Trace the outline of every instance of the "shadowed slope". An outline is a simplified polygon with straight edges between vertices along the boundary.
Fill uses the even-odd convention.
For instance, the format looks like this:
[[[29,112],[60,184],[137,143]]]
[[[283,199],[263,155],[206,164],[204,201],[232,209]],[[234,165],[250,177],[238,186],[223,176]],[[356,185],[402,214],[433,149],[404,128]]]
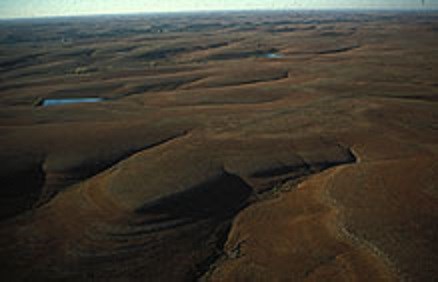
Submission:
[[[300,177],[338,163],[352,161],[350,152],[333,144],[327,144],[320,149],[329,153],[311,156],[311,152],[296,148],[290,141],[283,140],[278,146],[289,149],[288,154],[274,154],[264,153],[262,148],[269,144],[270,139],[252,140],[220,140],[222,150],[215,152],[212,148],[216,147],[216,140],[198,140],[193,137],[188,137],[142,151],[119,163],[75,188],[60,194],[30,217],[15,219],[18,226],[13,235],[19,237],[31,235],[33,241],[22,241],[14,247],[6,248],[11,254],[21,249],[27,249],[29,257],[40,257],[39,262],[22,260],[10,268],[21,270],[15,274],[20,277],[65,278],[94,277],[99,280],[109,276],[134,278],[147,277],[156,280],[177,280],[181,277],[197,277],[207,270],[210,261],[220,255],[220,249],[231,219],[246,205],[255,200],[260,187],[270,187],[287,179]],[[172,272],[161,271],[161,260],[177,265]],[[107,269],[114,260],[123,260],[123,266],[112,270]],[[63,241],[52,241],[53,235],[63,233]],[[297,158],[295,154],[308,155],[304,164],[302,157]],[[52,249],[50,255],[43,252],[48,245]],[[190,158],[190,166],[180,166]],[[173,178],[161,177],[172,172]],[[12,238],[2,233],[2,239]],[[253,188],[246,183],[254,183]],[[54,263],[55,258],[63,258]],[[184,263],[179,262],[184,256]]]

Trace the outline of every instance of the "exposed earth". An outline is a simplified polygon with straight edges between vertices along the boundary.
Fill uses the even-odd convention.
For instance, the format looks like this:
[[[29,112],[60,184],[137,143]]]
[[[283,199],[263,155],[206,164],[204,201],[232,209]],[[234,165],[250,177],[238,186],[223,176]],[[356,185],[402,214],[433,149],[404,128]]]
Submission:
[[[3,281],[412,281],[435,281],[438,275],[438,13],[349,12],[240,12],[233,13],[115,16],[2,21],[0,27],[0,274]],[[79,99],[92,99],[85,103],[49,104],[52,99]]]

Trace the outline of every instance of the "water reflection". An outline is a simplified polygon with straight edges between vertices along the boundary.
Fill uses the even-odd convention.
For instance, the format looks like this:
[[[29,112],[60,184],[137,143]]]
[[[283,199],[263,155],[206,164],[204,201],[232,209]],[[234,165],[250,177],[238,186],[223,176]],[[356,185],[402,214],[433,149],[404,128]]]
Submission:
[[[63,98],[61,99],[44,99],[41,104],[41,106],[52,106],[68,104],[83,103],[94,103],[103,101],[103,99],[101,98]]]

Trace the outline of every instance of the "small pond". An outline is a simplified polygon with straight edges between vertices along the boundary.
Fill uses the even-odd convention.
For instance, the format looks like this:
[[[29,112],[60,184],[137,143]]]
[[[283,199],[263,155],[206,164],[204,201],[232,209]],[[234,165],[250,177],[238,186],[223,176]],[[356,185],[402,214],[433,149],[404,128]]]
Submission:
[[[263,56],[264,58],[275,59],[282,58],[283,56],[282,54],[276,53],[268,53]]]
[[[46,107],[47,106],[54,106],[67,104],[86,103],[94,103],[103,101],[105,99],[99,98],[59,98],[57,99],[45,99],[41,101],[40,106]]]

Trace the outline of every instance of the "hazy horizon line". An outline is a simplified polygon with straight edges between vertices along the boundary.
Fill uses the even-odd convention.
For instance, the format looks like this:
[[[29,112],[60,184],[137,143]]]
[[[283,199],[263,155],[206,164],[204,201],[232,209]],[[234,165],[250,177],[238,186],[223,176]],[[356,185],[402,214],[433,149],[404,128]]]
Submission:
[[[418,8],[397,8],[399,9],[391,8],[312,8],[276,9],[237,9],[197,10],[166,11],[153,11],[149,12],[145,11],[140,12],[104,13],[89,13],[66,15],[50,15],[34,16],[0,17],[0,21],[17,20],[29,20],[65,18],[97,17],[102,16],[119,16],[142,15],[162,15],[193,14],[204,14],[213,13],[236,12],[325,12],[336,12],[334,11],[343,12],[341,11],[350,12],[420,12],[424,13],[433,12],[437,12],[438,8],[431,8],[425,9],[420,7]]]

